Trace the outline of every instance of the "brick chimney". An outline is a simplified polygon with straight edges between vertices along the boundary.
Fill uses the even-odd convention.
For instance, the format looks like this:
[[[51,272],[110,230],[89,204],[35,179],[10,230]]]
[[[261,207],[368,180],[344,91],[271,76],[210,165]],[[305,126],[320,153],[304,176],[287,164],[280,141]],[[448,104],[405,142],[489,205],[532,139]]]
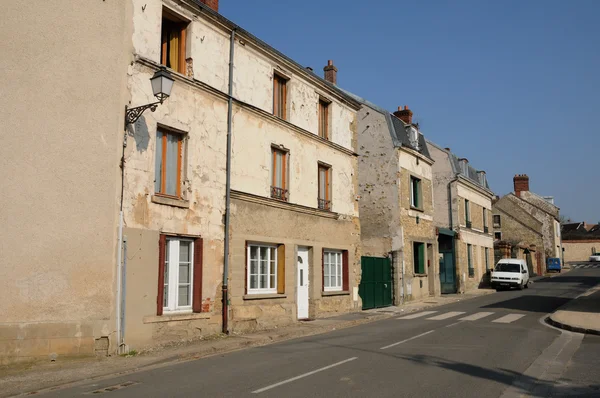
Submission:
[[[337,74],[338,68],[333,65],[333,61],[332,60],[328,60],[328,65],[323,68],[324,72],[324,79],[329,82],[335,85],[337,84]]]
[[[394,115],[403,121],[407,124],[412,124],[412,120],[413,112],[405,105],[403,109],[399,106],[397,111],[393,113]]]
[[[513,177],[514,186],[514,190],[516,197],[520,197],[521,192],[525,191],[529,191],[529,177],[525,174],[518,174]]]
[[[206,5],[210,8],[216,12],[218,12],[219,4],[219,0],[200,0],[202,3]]]

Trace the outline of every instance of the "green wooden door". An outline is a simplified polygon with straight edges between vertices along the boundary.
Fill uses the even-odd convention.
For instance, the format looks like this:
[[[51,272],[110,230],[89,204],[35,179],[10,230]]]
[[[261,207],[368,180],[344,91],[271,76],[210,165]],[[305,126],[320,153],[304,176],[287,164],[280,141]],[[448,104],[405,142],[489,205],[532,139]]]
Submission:
[[[362,300],[363,309],[378,308],[392,305],[392,286],[391,263],[389,258],[365,257],[361,257],[361,263],[362,273],[361,282],[359,286],[359,294]]]
[[[440,271],[441,293],[444,294],[449,294],[456,293],[456,269],[454,261],[454,257],[452,252],[444,252],[440,254]]]

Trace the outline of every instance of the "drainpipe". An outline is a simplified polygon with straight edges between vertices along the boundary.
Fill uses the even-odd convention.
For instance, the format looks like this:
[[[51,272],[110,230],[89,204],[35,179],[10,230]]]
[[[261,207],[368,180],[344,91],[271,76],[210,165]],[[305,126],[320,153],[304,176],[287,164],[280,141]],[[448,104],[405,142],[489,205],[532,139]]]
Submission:
[[[124,186],[125,153],[125,151],[127,144],[127,131],[125,130],[123,139],[121,165],[121,189],[120,200],[119,223],[118,231],[117,264],[116,277],[117,275],[115,308],[116,322],[116,330],[117,352],[120,353],[122,341],[121,341],[123,325],[121,321],[121,308],[123,295],[122,282],[122,257],[123,235],[123,208]]]
[[[123,238],[123,259],[121,269],[121,301],[120,326],[121,324],[120,332],[119,347],[122,354],[125,351],[127,351],[125,341],[125,329],[126,303],[126,289],[127,249],[127,238],[125,235]]]
[[[230,39],[229,72],[228,97],[227,141],[226,166],[226,192],[225,215],[224,240],[224,261],[222,291],[222,332],[228,335],[228,280],[229,258],[229,247],[230,241],[229,237],[230,221],[230,204],[231,182],[231,160],[232,120],[233,84],[234,51],[235,37],[235,29],[232,29]]]

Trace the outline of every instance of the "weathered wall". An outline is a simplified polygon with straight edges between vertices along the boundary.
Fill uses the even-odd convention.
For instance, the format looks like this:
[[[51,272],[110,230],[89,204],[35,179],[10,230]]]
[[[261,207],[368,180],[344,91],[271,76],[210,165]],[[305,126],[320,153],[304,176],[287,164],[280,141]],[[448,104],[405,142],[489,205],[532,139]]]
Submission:
[[[600,252],[600,239],[596,240],[576,241],[575,240],[571,241],[566,240],[562,242],[564,250],[564,262],[581,262],[588,261],[590,256],[594,253]]]
[[[0,116],[2,120],[0,162],[3,178],[0,206],[2,210],[0,236],[0,280],[4,281],[0,294],[0,363],[44,357],[51,353],[61,355],[94,355],[94,338],[113,335],[115,329],[113,299],[114,274],[116,254],[120,147],[122,141],[123,107],[126,102],[125,81],[131,43],[131,11],[127,2],[107,2],[73,3],[54,0],[41,2],[8,2],[4,4],[0,35],[8,40],[3,41],[5,56],[0,59],[2,74],[2,95],[0,99]]]
[[[434,224],[439,227],[449,228],[457,226],[451,218],[452,212],[452,203],[457,203],[457,201],[450,197],[451,188],[449,184],[455,177],[453,170],[448,157],[448,153],[440,149],[434,144],[427,142],[427,148],[434,162],[432,169],[433,173],[434,201]]]
[[[485,248],[488,247],[488,255],[489,267],[493,269],[494,255],[494,244],[491,236],[476,231],[472,231],[465,228],[460,228],[460,238],[456,243],[456,258],[455,260],[459,282],[458,291],[462,293],[466,291],[476,289],[480,287],[486,271],[485,262]],[[472,244],[472,263],[475,272],[473,276],[469,276],[468,265],[467,244]]]
[[[357,115],[358,125],[358,135],[359,171],[358,175],[360,199],[359,203],[363,256],[387,256],[388,252],[402,249],[402,228],[399,222],[400,216],[400,209],[398,193],[400,181],[398,177],[397,150],[393,145],[385,115],[364,105]]]
[[[232,201],[230,278],[229,289],[231,300],[231,328],[233,332],[263,329],[287,324],[297,321],[297,262],[297,246],[309,247],[309,307],[310,317],[316,318],[359,310],[361,306],[360,299],[354,300],[354,292],[360,280],[360,227],[358,219],[353,217],[346,217],[342,219],[332,218],[323,212],[319,215],[308,209],[280,203],[270,199],[257,199],[239,192]],[[285,244],[285,295],[274,298],[264,298],[257,299],[256,295],[245,295],[246,271],[246,251],[245,246],[247,242]],[[349,250],[349,291],[337,296],[328,296],[322,292],[322,248],[341,250]]]

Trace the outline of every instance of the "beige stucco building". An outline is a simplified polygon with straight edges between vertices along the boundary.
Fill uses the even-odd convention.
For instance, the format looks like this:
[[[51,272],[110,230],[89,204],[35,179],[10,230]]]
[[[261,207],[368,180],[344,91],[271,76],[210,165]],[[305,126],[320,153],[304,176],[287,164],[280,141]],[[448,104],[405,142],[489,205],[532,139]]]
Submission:
[[[441,286],[444,293],[464,292],[484,286],[488,270],[493,268],[493,238],[491,225],[492,199],[494,195],[488,185],[485,172],[472,167],[466,158],[459,158],[451,152],[449,148],[442,148],[428,141],[427,145],[431,156],[434,160],[433,171],[435,212],[434,220],[438,231]]]
[[[440,294],[440,288],[437,261],[437,244],[433,220],[434,210],[433,201],[432,160],[427,149],[423,135],[418,129],[418,125],[412,123],[412,110],[400,108],[392,114],[388,111],[359,97],[355,97],[363,104],[358,116],[358,137],[361,238],[363,259],[391,259],[392,303],[397,304],[407,301]],[[364,267],[376,265],[376,262],[363,262]],[[382,294],[390,294],[386,289]]]

